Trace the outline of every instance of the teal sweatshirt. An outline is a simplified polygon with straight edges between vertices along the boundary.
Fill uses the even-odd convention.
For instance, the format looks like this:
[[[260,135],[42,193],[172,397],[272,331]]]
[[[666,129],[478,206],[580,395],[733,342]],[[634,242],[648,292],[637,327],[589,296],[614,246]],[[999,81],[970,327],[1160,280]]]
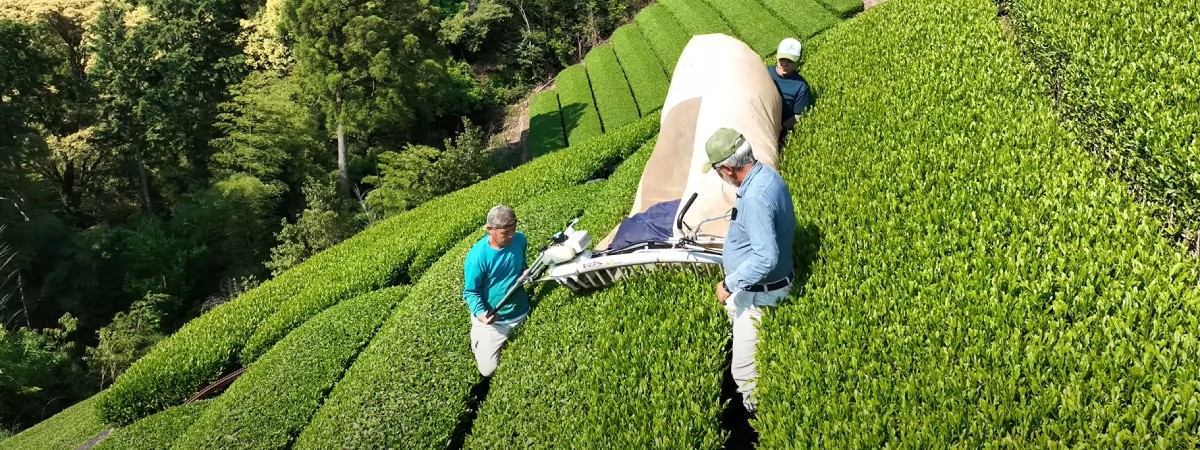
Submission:
[[[527,239],[524,233],[516,232],[510,244],[502,249],[497,250],[490,245],[486,235],[471,248],[464,263],[464,284],[463,297],[472,315],[476,317],[486,312],[482,302],[486,298],[489,304],[493,307],[501,301],[508,289],[514,285],[526,267],[525,258]],[[523,287],[514,292],[514,297],[498,311],[497,322],[511,321],[528,313],[530,309],[527,293]]]

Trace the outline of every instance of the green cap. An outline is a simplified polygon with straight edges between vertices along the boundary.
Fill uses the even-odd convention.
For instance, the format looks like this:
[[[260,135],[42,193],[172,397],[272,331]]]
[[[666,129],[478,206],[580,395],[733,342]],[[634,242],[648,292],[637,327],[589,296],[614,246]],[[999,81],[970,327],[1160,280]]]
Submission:
[[[724,161],[733,155],[746,142],[744,136],[740,133],[732,129],[726,128],[720,128],[706,141],[706,150],[708,158],[708,162],[702,165],[700,169],[703,173],[707,173],[714,165]]]

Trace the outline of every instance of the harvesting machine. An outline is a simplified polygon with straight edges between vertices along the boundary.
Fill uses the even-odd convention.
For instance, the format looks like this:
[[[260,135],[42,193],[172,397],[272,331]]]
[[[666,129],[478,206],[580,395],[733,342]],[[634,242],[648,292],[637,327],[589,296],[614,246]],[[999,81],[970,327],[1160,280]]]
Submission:
[[[700,273],[721,271],[723,240],[737,213],[733,208],[737,189],[721,180],[716,171],[702,172],[699,165],[706,160],[705,142],[719,128],[732,128],[746,136],[759,162],[778,169],[778,143],[782,112],[781,98],[762,58],[743,42],[722,34],[693,36],[679,58],[662,111],[659,137],[643,172],[630,213],[620,226],[590,249],[593,237],[585,230],[575,230],[573,220],[544,247],[526,275],[513,286],[509,295],[525,283],[554,281],[577,292],[605,287],[626,276],[662,269],[684,269]]]

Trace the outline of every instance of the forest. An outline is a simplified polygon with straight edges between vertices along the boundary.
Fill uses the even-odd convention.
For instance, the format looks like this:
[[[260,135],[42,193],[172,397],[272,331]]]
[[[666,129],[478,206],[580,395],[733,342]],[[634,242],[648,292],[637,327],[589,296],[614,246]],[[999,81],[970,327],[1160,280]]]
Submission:
[[[18,432],[101,390],[164,337],[197,316],[385,218],[524,162],[530,156],[521,143],[500,137],[530,93],[546,86],[560,70],[576,62],[650,1],[646,0],[412,0],[0,0],[0,161],[0,435]]]

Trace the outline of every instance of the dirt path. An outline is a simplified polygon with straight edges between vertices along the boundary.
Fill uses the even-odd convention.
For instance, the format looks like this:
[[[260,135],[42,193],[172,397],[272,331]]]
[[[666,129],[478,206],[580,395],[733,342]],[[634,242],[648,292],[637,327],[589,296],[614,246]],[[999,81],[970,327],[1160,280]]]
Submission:
[[[864,6],[864,10],[866,10],[878,5],[878,4],[882,3],[887,0],[864,0],[863,2]]]

